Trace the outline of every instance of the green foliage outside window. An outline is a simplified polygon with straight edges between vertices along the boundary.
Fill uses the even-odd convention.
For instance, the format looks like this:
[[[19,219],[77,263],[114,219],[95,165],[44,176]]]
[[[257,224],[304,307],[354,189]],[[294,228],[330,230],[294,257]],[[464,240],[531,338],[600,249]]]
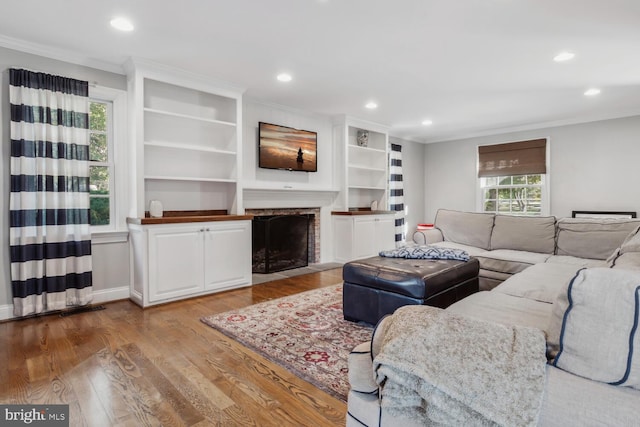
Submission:
[[[504,214],[531,215],[540,215],[542,212],[542,175],[524,175],[497,177],[483,178],[483,208],[484,212],[492,212]]]
[[[110,175],[110,171],[108,166],[90,165],[90,193],[91,225],[108,225],[110,222],[110,193],[109,189]],[[98,102],[90,102],[90,109],[89,123],[90,133],[90,161],[103,164],[109,162],[108,141],[108,115],[107,104]]]

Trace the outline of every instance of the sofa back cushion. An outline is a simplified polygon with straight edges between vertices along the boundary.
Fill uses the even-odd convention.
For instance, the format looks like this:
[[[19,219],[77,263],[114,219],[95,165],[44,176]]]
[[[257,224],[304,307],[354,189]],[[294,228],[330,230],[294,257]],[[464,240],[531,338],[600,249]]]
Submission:
[[[553,254],[555,249],[555,226],[556,220],[554,216],[544,217],[530,217],[503,215],[496,215],[491,240],[491,250],[506,249],[526,251],[549,254]]]
[[[494,223],[495,214],[465,212],[441,209],[436,213],[435,226],[441,231],[445,241],[463,244],[489,250],[491,243],[491,235]]]
[[[623,242],[628,235],[640,224],[639,220],[594,219],[588,218],[581,219],[575,218],[564,218],[557,221],[556,255],[566,255],[585,258],[606,260]]]

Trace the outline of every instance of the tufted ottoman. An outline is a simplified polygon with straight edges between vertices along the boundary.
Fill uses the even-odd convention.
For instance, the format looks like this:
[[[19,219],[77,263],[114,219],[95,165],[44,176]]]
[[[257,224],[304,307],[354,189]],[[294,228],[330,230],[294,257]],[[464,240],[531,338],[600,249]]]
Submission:
[[[401,306],[412,304],[427,305],[444,308],[465,297],[478,291],[479,261],[473,257],[468,261],[411,259],[382,257],[378,256],[349,262],[343,266],[343,312],[345,320],[360,321],[375,325],[383,316],[392,313]]]

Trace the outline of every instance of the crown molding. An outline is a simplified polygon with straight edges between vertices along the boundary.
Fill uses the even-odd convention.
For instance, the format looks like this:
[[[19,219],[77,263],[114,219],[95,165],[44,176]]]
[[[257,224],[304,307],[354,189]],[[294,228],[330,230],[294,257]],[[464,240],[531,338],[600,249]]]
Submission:
[[[124,67],[120,64],[116,64],[89,58],[68,50],[31,42],[6,36],[0,34],[0,46],[10,49],[74,64],[114,73],[124,75]]]
[[[599,114],[597,115],[577,117],[553,121],[543,122],[519,126],[500,128],[496,128],[486,131],[466,133],[443,138],[423,141],[423,143],[428,144],[468,139],[519,132],[535,130],[540,130],[559,127],[583,124],[611,120],[627,118],[627,117],[640,116],[640,109],[638,110],[631,110]]]

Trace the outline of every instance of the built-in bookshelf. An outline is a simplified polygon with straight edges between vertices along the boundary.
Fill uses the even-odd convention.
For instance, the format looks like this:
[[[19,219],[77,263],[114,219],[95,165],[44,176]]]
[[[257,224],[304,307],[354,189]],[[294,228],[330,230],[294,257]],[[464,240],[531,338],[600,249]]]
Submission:
[[[231,213],[243,213],[239,187],[241,164],[239,155],[241,143],[242,91],[225,84],[213,83],[208,79],[146,62],[134,60],[128,66],[129,92],[133,94],[131,102],[133,139],[136,143],[133,150],[136,187],[134,194],[135,216],[141,217],[148,208],[149,200],[160,200],[166,210],[179,210],[224,209]]]
[[[342,184],[341,191],[336,204],[336,209],[346,210],[356,208],[369,207],[374,203],[378,210],[385,210],[387,206],[388,147],[388,135],[386,127],[378,124],[349,117],[342,116],[334,121],[334,135],[338,176],[336,181]],[[366,145],[358,141],[358,132],[365,132],[367,136]]]

